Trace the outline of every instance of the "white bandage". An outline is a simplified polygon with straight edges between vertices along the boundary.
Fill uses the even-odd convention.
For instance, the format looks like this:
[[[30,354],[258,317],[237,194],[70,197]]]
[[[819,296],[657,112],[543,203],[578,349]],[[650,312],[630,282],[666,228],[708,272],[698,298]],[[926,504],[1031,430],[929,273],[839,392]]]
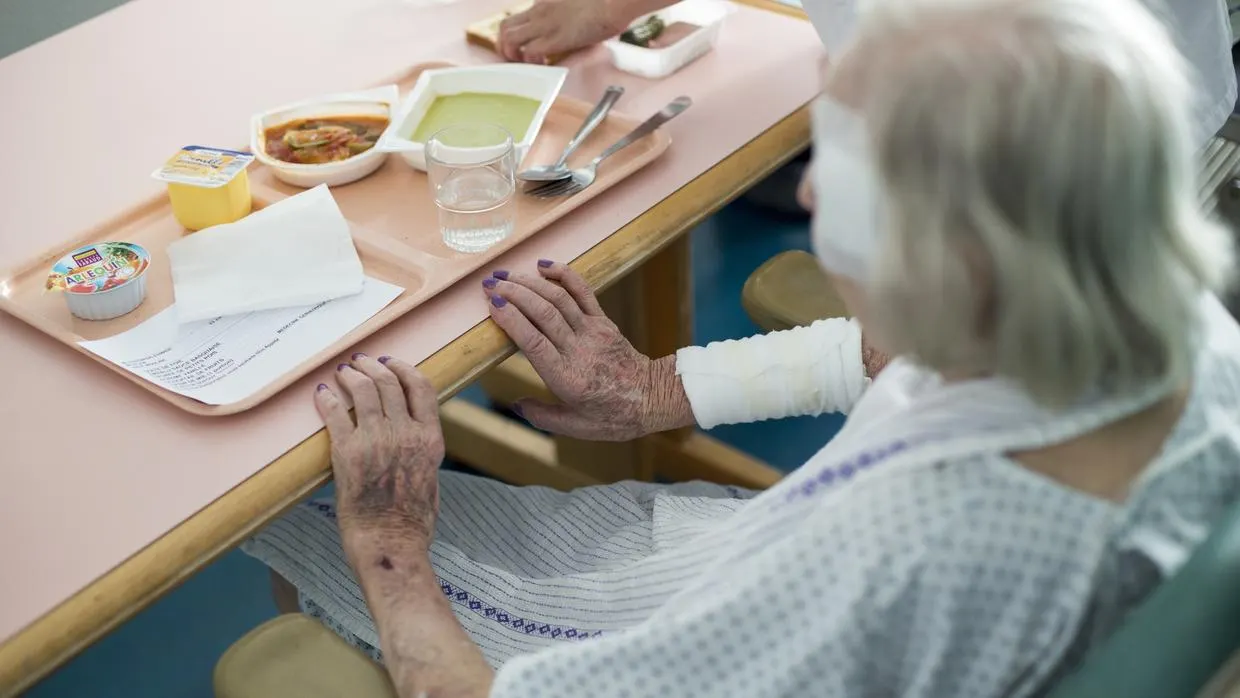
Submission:
[[[809,326],[736,340],[712,343],[706,347],[688,347],[677,352],[677,370],[698,423],[703,429],[721,425],[831,412],[847,413],[859,398],[868,382],[862,361],[861,328],[855,321],[838,318],[818,321]]]
[[[812,170],[815,198],[813,225],[813,243],[816,254],[828,270],[864,282],[873,263],[883,228],[879,178],[872,157],[865,125],[858,113],[823,95],[812,105],[814,148]]]

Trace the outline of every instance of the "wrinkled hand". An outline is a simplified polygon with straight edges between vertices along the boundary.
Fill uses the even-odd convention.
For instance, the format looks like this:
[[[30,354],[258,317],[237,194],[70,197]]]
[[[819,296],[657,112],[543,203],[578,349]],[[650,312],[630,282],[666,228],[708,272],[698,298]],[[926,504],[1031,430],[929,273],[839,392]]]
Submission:
[[[804,169],[796,192],[796,200],[801,207],[808,212],[813,213],[815,210],[815,195],[813,179],[814,168],[812,158],[810,162]]]
[[[499,49],[502,56],[511,61],[543,64],[551,56],[594,45],[625,31],[631,18],[614,16],[613,3],[603,0],[541,0],[524,12],[510,16],[501,23]]]
[[[356,426],[345,403],[326,384],[318,387],[315,402],[330,435],[333,473],[336,481],[338,519],[343,534],[362,533],[392,534],[428,547],[433,534],[438,505],[438,469],[444,457],[444,440],[439,420],[436,391],[414,366],[385,356],[378,360],[356,353],[351,364],[340,364],[336,378],[341,389],[351,397],[356,413]]]
[[[811,150],[811,158],[804,170],[796,194],[797,202],[807,211],[813,213],[815,209],[814,175],[814,159],[818,154]],[[819,81],[825,85],[827,80],[838,80],[839,73],[833,74],[834,64],[827,53],[822,53],[818,62]],[[837,87],[839,82],[834,83]]]
[[[862,362],[865,369],[865,375],[871,379],[877,378],[878,374],[882,371],[891,360],[889,356],[869,343],[863,330],[862,337]]]
[[[540,261],[537,275],[498,271],[483,283],[493,318],[523,352],[552,393],[562,404],[553,405],[530,399],[520,400],[512,407],[533,425],[544,430],[583,439],[615,441],[626,440],[683,424],[687,410],[689,424],[693,417],[672,365],[666,360],[655,362],[635,349],[607,317],[584,280],[564,265]]]

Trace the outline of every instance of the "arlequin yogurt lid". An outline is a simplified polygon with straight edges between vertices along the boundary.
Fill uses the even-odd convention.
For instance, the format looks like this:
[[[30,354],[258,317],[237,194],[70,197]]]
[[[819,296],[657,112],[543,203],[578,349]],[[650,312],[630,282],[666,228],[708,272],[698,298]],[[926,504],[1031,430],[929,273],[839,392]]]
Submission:
[[[184,184],[205,188],[217,188],[228,184],[254,160],[254,155],[245,152],[191,145],[182,148],[159,168],[152,173],[153,178],[160,181]]]
[[[107,292],[125,285],[141,277],[150,265],[150,255],[145,249],[135,244],[123,242],[102,242],[76,249],[59,260],[51,269],[44,289],[51,291],[62,291],[72,294],[97,294]]]

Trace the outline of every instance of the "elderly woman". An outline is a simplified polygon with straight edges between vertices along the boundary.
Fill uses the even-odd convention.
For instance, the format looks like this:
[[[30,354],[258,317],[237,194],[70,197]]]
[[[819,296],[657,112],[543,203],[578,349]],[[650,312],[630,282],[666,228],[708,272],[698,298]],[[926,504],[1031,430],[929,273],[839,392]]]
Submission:
[[[315,396],[331,435],[337,502],[305,504],[258,536],[247,548],[300,588],[304,608],[365,649],[379,648],[401,696],[1031,696],[1046,690],[1183,560],[1240,491],[1240,330],[1214,298],[1231,265],[1227,235],[1196,206],[1187,70],[1163,26],[1134,0],[903,0],[874,4],[825,76],[824,94],[815,105],[815,247],[857,320],[826,320],[809,327],[649,359],[625,342],[580,278],[560,264],[544,263],[527,274],[498,272],[484,286],[493,317],[525,353],[562,404],[519,403],[536,426],[584,438],[625,439],[663,429],[841,410],[850,414],[842,431],[808,462],[766,493],[747,493],[716,486],[626,483],[560,493],[436,471],[444,451],[433,392],[412,367],[396,359],[358,356]],[[867,385],[858,320],[875,350],[898,357]]]

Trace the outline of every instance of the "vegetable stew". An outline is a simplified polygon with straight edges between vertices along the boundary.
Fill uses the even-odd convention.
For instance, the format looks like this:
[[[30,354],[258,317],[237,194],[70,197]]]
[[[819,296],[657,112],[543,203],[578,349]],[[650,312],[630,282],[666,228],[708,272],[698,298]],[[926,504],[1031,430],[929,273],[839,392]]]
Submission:
[[[270,156],[284,162],[300,164],[321,164],[341,161],[365,152],[373,148],[390,122],[387,118],[374,116],[345,116],[296,120],[266,129],[264,136],[266,153]]]

